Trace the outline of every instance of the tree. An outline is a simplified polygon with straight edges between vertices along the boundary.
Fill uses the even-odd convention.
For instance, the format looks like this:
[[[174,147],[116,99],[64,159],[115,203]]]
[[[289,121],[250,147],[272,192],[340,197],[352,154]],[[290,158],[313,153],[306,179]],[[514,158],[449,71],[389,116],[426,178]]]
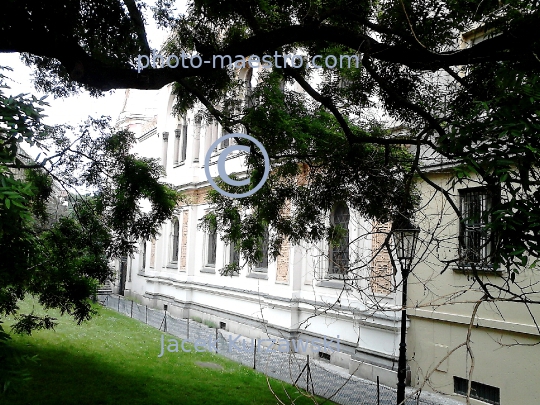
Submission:
[[[9,97],[4,95],[5,84],[0,85],[0,254],[3,258],[0,264],[0,316],[16,315],[17,321],[12,327],[15,332],[31,334],[32,330],[55,327],[55,318],[19,313],[17,302],[32,294],[46,308],[57,308],[70,315],[79,323],[89,319],[95,312],[91,305],[98,284],[103,283],[113,275],[109,260],[122,255],[132,254],[139,239],[156,235],[161,223],[171,215],[180,197],[178,192],[159,181],[163,169],[154,161],[129,154],[130,144],[134,141],[133,134],[126,132],[111,132],[106,120],[90,120],[82,126],[75,142],[70,131],[75,129],[64,126],[49,127],[41,122],[45,101],[24,95]],[[53,181],[61,188],[71,191],[81,187],[91,188],[93,196],[73,200],[73,215],[62,217],[49,227],[43,227],[48,215],[47,205],[53,191]],[[4,392],[13,379],[27,377],[14,366],[21,360],[4,344],[9,337],[0,325],[0,383]],[[35,162],[21,157],[19,144],[38,143],[49,156]],[[153,208],[147,213],[141,210],[142,199],[148,200]]]
[[[534,95],[528,103],[522,89],[536,95],[537,84],[534,78],[538,71],[538,35],[531,34],[540,17],[536,2],[515,1],[474,3],[462,1],[441,5],[430,2],[333,2],[325,5],[302,1],[217,4],[205,1],[190,2],[187,15],[174,15],[174,2],[160,1],[151,10],[158,23],[174,32],[164,54],[198,53],[204,61],[213,61],[216,55],[280,55],[302,49],[306,52],[303,68],[277,68],[262,81],[267,92],[254,95],[260,102],[249,109],[235,110],[235,98],[241,90],[233,68],[213,68],[211,62],[195,69],[190,58],[186,68],[148,68],[138,73],[135,65],[138,54],[150,55],[145,28],[146,5],[127,1],[94,1],[71,5],[58,2],[47,6],[37,1],[9,2],[2,16],[3,37],[0,41],[0,50],[24,52],[25,61],[37,67],[36,84],[42,89],[61,95],[82,86],[96,93],[113,88],[132,88],[155,89],[175,81],[176,111],[183,112],[199,99],[229,130],[241,124],[265,144],[279,140],[271,154],[275,158],[296,156],[302,163],[316,150],[333,176],[331,182],[345,184],[351,181],[349,170],[354,167],[357,185],[362,176],[368,179],[367,185],[347,195],[336,193],[336,197],[366,202],[367,190],[383,177],[389,182],[381,200],[361,208],[368,216],[386,220],[391,210],[409,210],[384,200],[392,195],[399,199],[394,181],[409,183],[403,176],[418,170],[417,165],[406,164],[396,167],[392,145],[416,145],[429,148],[447,158],[472,163],[473,170],[485,156],[469,156],[459,145],[477,143],[479,132],[470,126],[485,125],[486,109],[502,119],[513,119],[514,98],[519,98],[531,112],[535,122]],[[307,79],[320,70],[307,66],[315,55],[334,55],[357,55],[362,65],[358,68],[330,68],[326,62],[321,70],[327,80],[316,90]],[[524,176],[511,176],[510,170],[527,173],[530,159],[513,159],[516,150],[511,148],[500,158],[512,164],[485,172],[513,182]],[[310,99],[291,94],[281,97],[270,89],[278,80],[297,81]],[[486,38],[477,44],[459,49],[459,37],[465,31]],[[320,221],[316,214],[311,212],[312,220],[293,235],[293,239],[308,236]],[[517,252],[530,242],[516,236],[504,253]],[[503,94],[509,86],[516,91],[505,95],[506,106],[494,104],[494,91]],[[325,181],[311,195],[327,196],[333,185]],[[406,137],[387,131],[395,123],[408,128]],[[268,105],[275,114],[272,122],[263,119],[260,110]],[[322,197],[314,204],[324,210],[333,204]],[[369,174],[358,160],[377,162]],[[383,107],[383,118],[372,115],[374,103]],[[323,150],[335,140],[339,146],[337,154]],[[334,139],[326,138],[317,126],[322,125]],[[27,36],[15,35],[20,26],[26,27]],[[292,139],[299,139],[292,150],[285,150]],[[496,72],[492,80],[484,80],[487,73]],[[292,170],[292,159],[282,170]],[[516,144],[531,141],[518,137]],[[283,66],[279,56],[272,63]],[[386,212],[374,212],[384,204]],[[520,253],[511,259],[524,260]],[[498,129],[498,122],[490,122],[494,129]],[[317,123],[307,128],[306,121]],[[241,112],[233,116],[226,111]]]
[[[262,191],[248,198],[231,201],[214,192],[211,196],[217,208],[214,215],[207,217],[207,226],[219,228],[255,263],[260,256],[260,242],[267,224],[275,230],[270,244],[274,256],[285,237],[294,241],[326,238],[338,243],[343,230],[324,222],[330,208],[343,201],[366,217],[381,223],[418,214],[416,183],[419,178],[452,201],[448,191],[428,178],[425,165],[427,160],[451,165],[457,182],[474,179],[493,193],[502,187],[504,199],[492,203],[483,218],[495,248],[490,251],[495,268],[506,270],[505,276],[510,284],[525,265],[536,266],[539,255],[538,222],[538,154],[539,46],[538,24],[540,17],[538,1],[437,2],[431,1],[335,1],[320,3],[309,1],[191,2],[186,15],[175,15],[172,1],[159,1],[153,11],[155,19],[173,33],[162,53],[167,55],[187,53],[186,67],[150,67],[137,70],[137,54],[151,55],[144,29],[144,5],[127,0],[110,2],[98,1],[78,3],[78,8],[59,1],[48,7],[34,1],[8,3],[2,18],[3,33],[0,50],[24,52],[26,61],[37,68],[37,86],[60,95],[82,86],[97,93],[114,88],[156,89],[173,82],[176,96],[175,112],[182,113],[199,102],[230,131],[245,129],[267,147],[275,168]],[[233,67],[212,68],[216,56],[272,55],[272,72],[260,70],[259,81],[248,103],[241,102],[246,90]],[[526,304],[537,302],[529,295],[515,294],[511,288],[484,284],[476,272],[474,277],[488,300],[499,294]],[[333,55],[358,55],[359,67],[332,67]],[[255,153],[249,156],[253,185],[261,178],[262,158]],[[283,54],[302,53],[305,57],[301,68],[286,66]],[[285,89],[282,82],[295,83],[303,89],[302,94]],[[322,70],[308,64],[320,54]],[[193,51],[201,57],[201,67],[194,68]],[[454,204],[455,216],[463,223],[462,211]],[[29,36],[16,35],[23,25]],[[314,78],[320,73],[323,80],[315,86]]]

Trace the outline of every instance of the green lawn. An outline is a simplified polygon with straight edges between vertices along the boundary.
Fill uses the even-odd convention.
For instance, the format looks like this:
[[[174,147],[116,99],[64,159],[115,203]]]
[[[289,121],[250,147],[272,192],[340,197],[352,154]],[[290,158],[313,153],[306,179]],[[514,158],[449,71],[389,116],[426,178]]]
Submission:
[[[266,376],[222,357],[207,352],[197,353],[167,353],[159,359],[161,332],[151,327],[107,309],[98,307],[99,314],[90,321],[79,326],[68,317],[59,317],[59,324],[55,330],[37,331],[31,337],[13,335],[12,345],[22,352],[39,356],[39,362],[28,366],[33,379],[5,397],[0,394],[0,404],[10,404],[55,405],[59,404],[96,405],[107,404],[116,405],[207,404],[211,405],[228,404],[275,404],[279,403],[270,390]],[[270,380],[273,391],[284,403],[313,404],[313,400],[302,396],[294,387],[275,380]],[[224,366],[224,371],[198,367],[194,362],[212,362]],[[32,302],[26,301],[20,306],[27,311],[31,308]],[[4,326],[7,331],[12,320],[7,319]]]

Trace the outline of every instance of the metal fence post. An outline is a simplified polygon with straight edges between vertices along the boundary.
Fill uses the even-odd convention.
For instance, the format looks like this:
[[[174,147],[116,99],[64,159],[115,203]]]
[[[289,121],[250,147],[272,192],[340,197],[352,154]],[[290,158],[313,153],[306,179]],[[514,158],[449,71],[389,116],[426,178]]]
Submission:
[[[216,326],[215,332],[215,336],[216,336],[215,340],[216,340],[215,346],[216,350],[216,353],[218,353],[218,329]]]
[[[133,318],[133,307],[134,301],[130,301],[132,302],[131,307],[131,316],[129,317]]]
[[[306,390],[309,394],[309,384],[310,370],[309,359],[309,355],[307,355],[307,360],[306,367],[307,365],[306,379]]]
[[[377,405],[380,405],[380,389],[379,380],[379,376],[377,376]]]
[[[120,296],[118,296],[118,301],[117,312],[119,312],[120,300]]]
[[[146,304],[145,307],[145,323],[148,324],[148,308]]]
[[[190,319],[188,317],[187,319],[187,339],[189,342],[189,335],[190,327],[189,329],[190,321],[189,323]]]
[[[163,321],[164,325],[164,332],[167,332],[167,306],[168,308],[167,304],[164,304],[164,317]]]
[[[253,369],[256,369],[256,353],[257,343],[257,339],[255,339],[254,344],[254,348],[253,365]]]

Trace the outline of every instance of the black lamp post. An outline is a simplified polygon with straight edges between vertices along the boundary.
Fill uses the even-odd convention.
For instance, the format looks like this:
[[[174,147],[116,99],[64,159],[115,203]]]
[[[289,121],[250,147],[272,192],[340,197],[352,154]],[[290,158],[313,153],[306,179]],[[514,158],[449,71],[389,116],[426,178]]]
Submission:
[[[406,309],[407,299],[407,280],[411,267],[412,261],[414,257],[420,229],[416,227],[407,219],[394,223],[393,230],[393,235],[397,256],[400,262],[402,278],[402,304],[401,327],[401,334],[399,350],[398,371],[397,398],[397,404],[404,404],[405,398],[406,374],[406,333],[407,313]]]

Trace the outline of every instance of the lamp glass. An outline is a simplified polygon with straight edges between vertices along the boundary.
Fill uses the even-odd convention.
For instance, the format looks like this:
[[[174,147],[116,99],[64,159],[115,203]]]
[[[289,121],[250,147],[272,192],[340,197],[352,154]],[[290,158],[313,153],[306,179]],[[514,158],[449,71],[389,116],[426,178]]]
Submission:
[[[408,270],[415,254],[416,247],[419,233],[419,229],[412,227],[408,229],[397,229],[393,231],[394,241],[396,248],[397,257]]]

